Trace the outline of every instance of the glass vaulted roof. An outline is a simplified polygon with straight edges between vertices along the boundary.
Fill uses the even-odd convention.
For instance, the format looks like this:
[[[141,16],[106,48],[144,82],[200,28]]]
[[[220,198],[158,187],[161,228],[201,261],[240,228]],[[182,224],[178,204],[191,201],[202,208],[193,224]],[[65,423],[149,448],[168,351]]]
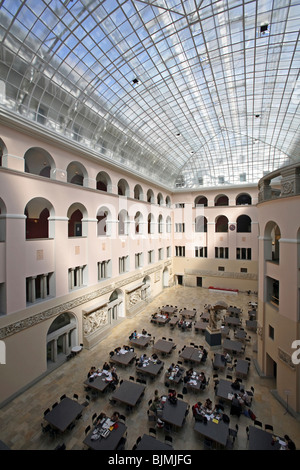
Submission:
[[[81,146],[101,161],[108,161],[171,189],[255,183],[266,173],[300,160],[299,126],[300,64],[299,46],[300,0],[64,0],[3,0],[0,4],[0,110],[7,115],[26,121]]]

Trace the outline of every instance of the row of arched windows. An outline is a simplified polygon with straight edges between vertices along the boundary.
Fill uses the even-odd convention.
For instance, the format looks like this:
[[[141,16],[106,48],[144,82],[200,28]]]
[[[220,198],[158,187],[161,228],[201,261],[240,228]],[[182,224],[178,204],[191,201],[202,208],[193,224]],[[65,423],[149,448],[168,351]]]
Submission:
[[[55,178],[56,168],[54,159],[50,153],[41,147],[32,147],[25,152],[24,158],[25,172],[48,178]],[[88,171],[82,163],[72,160],[66,168],[67,182],[73,184],[81,186],[87,186],[89,179]],[[156,196],[150,188],[145,195],[141,184],[135,184],[133,191],[133,195],[134,199],[162,206],[171,207],[171,200],[169,196],[164,197],[160,191]],[[112,181],[108,173],[101,171],[96,175],[96,189],[106,192],[112,193]],[[128,183],[124,178],[120,178],[117,184],[117,194],[121,196],[131,197],[130,188]],[[250,195],[246,193],[241,193],[236,198],[236,205],[252,205],[252,199]],[[229,206],[229,200],[228,196],[224,194],[218,194],[214,200],[214,206]],[[194,199],[194,206],[196,207],[200,205],[205,207],[209,206],[207,196],[199,195]],[[0,147],[1,155],[7,154],[5,145],[2,139],[0,139]]]
[[[35,198],[28,202],[23,213],[26,217],[26,239],[41,238],[52,238],[53,235],[49,229],[49,225],[55,217],[55,212],[51,202],[43,198]],[[120,235],[126,235],[132,233],[130,216],[128,211],[124,209],[115,214],[106,206],[101,206],[96,214],[97,226],[97,236],[111,235],[113,230],[112,225],[115,221],[117,225],[116,232]],[[146,233],[151,234],[155,233],[156,225],[158,233],[171,233],[171,217],[169,216],[165,219],[160,213],[157,218],[151,213],[145,214],[138,210],[134,215],[132,222],[135,234],[142,234]],[[88,217],[88,212],[82,203],[74,203],[69,208],[66,215],[68,222],[68,237],[83,236],[88,233],[84,228],[84,224]],[[251,218],[246,215],[242,215],[237,218],[236,222],[237,232],[251,232]],[[221,215],[215,218],[215,232],[228,232],[229,222],[227,216]],[[207,232],[207,218],[203,216],[198,216],[194,221],[194,232]],[[5,204],[0,199],[0,214],[6,214]],[[4,231],[0,235],[1,239],[4,240]]]

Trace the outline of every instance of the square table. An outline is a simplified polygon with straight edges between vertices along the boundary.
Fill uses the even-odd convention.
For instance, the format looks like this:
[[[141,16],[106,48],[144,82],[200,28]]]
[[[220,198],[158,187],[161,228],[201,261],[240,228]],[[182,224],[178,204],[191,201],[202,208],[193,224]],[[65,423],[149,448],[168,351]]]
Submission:
[[[85,438],[83,442],[88,448],[95,450],[115,450],[124,434],[125,434],[127,429],[126,425],[122,422],[117,422],[116,425],[106,438],[100,437],[99,439],[93,440],[92,437],[96,427],[89,432]]]
[[[175,404],[170,403],[167,398],[163,405],[162,416],[159,418],[163,421],[173,426],[178,427],[182,427],[184,423],[187,411],[189,407],[188,403],[178,399]]]
[[[248,374],[249,370],[249,363],[247,360],[239,359],[236,361],[235,373],[237,377],[246,378]]]
[[[210,318],[210,314],[209,312],[205,312],[201,314],[200,317],[202,321],[208,321],[208,323]]]
[[[173,448],[171,445],[161,441],[152,436],[145,434],[144,434],[141,439],[137,445],[136,450],[172,450]]]
[[[225,316],[224,320],[225,324],[230,325],[236,326],[240,326],[241,324],[241,320],[238,318],[229,316]]]
[[[158,363],[151,360],[146,360],[141,366],[137,365],[136,367],[136,371],[141,373],[142,374],[146,374],[152,377],[156,376],[160,373],[164,366],[164,362],[160,361]]]
[[[161,339],[160,339],[153,345],[153,349],[159,352],[166,354],[170,354],[172,351],[175,345],[176,344],[172,341],[169,341]]]
[[[221,358],[225,356],[224,355],[219,353],[215,353],[214,357],[213,366],[214,369],[221,370],[221,371],[225,370],[227,364],[225,360],[224,360]]]
[[[247,332],[246,334],[245,330],[243,330],[239,329],[235,331],[235,333],[234,337],[238,340],[244,341],[247,337]]]
[[[91,380],[92,379],[87,379],[84,381],[84,385],[89,387],[90,388],[100,392],[104,392],[110,384],[112,382],[105,379],[107,378],[106,374],[102,374],[95,377]]]
[[[172,326],[176,326],[177,322],[178,324],[179,318],[175,315],[174,315],[169,322],[169,325]]]
[[[257,321],[255,320],[246,320],[246,328],[253,331],[256,331],[257,327]]]
[[[138,335],[137,338],[134,338],[130,339],[130,343],[134,345],[135,346],[143,348],[144,347],[148,346],[149,343],[151,339],[151,336],[147,335]]]
[[[135,352],[133,351],[127,351],[124,353],[114,353],[114,355],[110,357],[110,361],[116,363],[120,365],[126,366],[130,364],[134,359],[136,356]]]
[[[239,391],[232,387],[232,382],[228,380],[222,379],[220,379],[215,391],[216,396],[227,401],[227,402],[231,402],[232,399],[235,393],[239,394]]]
[[[242,313],[240,308],[236,307],[228,307],[227,310],[227,312],[231,314],[240,315]]]
[[[192,355],[193,352],[195,348],[191,346],[188,346],[184,348],[179,355],[181,358],[188,361]]]
[[[145,385],[138,383],[132,381],[124,380],[116,390],[112,393],[112,399],[123,403],[131,407],[134,407],[144,393],[145,389]]]
[[[197,321],[196,321],[194,325],[195,331],[203,331],[201,332],[205,331],[208,325],[208,322],[203,321],[201,320]]]
[[[260,428],[253,426],[249,425],[249,450],[279,450],[280,448],[280,444],[278,441],[274,442],[272,438],[273,434]]]
[[[185,369],[183,367],[179,367],[177,372],[170,372],[167,370],[165,374],[165,379],[168,381],[170,381],[170,386],[174,384],[175,385],[177,385],[182,382],[184,373],[185,373]]]
[[[203,436],[214,441],[215,442],[223,446],[226,446],[229,430],[229,424],[224,422],[223,420],[218,420],[217,424],[213,419],[208,419],[206,423],[199,421],[195,422],[194,430]]]
[[[183,310],[179,313],[185,318],[192,319],[196,316],[196,311],[194,310]]]
[[[76,419],[83,412],[84,406],[80,404],[75,400],[68,397],[65,397],[49,412],[44,417],[47,422],[55,428],[62,432],[66,431],[69,425],[73,423]]]
[[[163,315],[157,314],[156,316],[151,318],[151,320],[152,322],[157,324],[164,325],[168,322],[169,322],[170,319],[167,317]]]
[[[167,313],[172,315],[173,314],[178,311],[177,307],[165,306],[160,308],[161,313]]]
[[[233,352],[240,353],[243,351],[243,345],[240,341],[236,341],[227,339],[224,339],[223,344],[223,348],[225,351],[229,351]]]

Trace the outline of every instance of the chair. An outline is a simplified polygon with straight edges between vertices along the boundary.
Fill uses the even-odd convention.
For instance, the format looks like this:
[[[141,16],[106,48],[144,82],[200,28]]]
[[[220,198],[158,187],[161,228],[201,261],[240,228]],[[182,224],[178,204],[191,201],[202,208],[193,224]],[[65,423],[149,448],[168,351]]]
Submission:
[[[54,450],[58,451],[59,450],[66,450],[66,446],[65,443],[61,443],[63,444],[58,444],[55,448]]]
[[[78,398],[78,394],[74,393],[73,395],[73,399],[78,400],[79,396]]]
[[[183,399],[184,398],[183,395],[184,394],[178,393],[177,395],[178,399]]]
[[[149,435],[153,437],[156,437],[156,429],[151,427],[150,429],[149,427]]]
[[[92,416],[92,423],[95,424],[96,424],[97,418],[97,413],[94,413]]]
[[[123,423],[127,422],[126,421],[126,416],[121,414],[119,416],[119,421]]]
[[[134,381],[135,380],[133,376],[131,376],[130,375],[129,380]]]
[[[231,375],[226,375],[226,378],[230,380],[232,380],[233,379]]]
[[[206,449],[212,449],[213,445],[213,441],[207,438],[205,438],[203,442],[205,450]]]
[[[85,435],[87,435],[91,429],[91,427],[89,424],[85,429]]]
[[[64,400],[62,399],[66,398],[66,394],[63,394],[60,398],[60,400]]]
[[[249,440],[249,428],[247,425],[246,430],[247,440]]]
[[[156,417],[154,413],[155,412],[150,412],[150,410],[147,410],[148,421],[151,422],[156,422]]]
[[[168,435],[165,435],[165,441],[166,443],[170,443],[170,445],[173,441],[173,440],[172,436]]]
[[[82,406],[87,407],[89,405],[90,401],[90,396],[88,395],[86,395],[85,400],[82,404]]]
[[[50,408],[47,408],[44,412],[44,416],[46,416],[46,414],[50,412]]]
[[[258,427],[262,428],[262,422],[258,420],[254,420],[254,426],[258,426]]]
[[[266,431],[270,431],[273,432],[273,426],[269,424],[265,424],[265,429]]]
[[[49,432],[50,432],[51,428],[51,425],[50,424],[44,425],[42,422],[41,424],[42,432],[45,434]]]
[[[52,405],[52,409],[56,407],[58,404],[58,402],[56,402]]]
[[[125,437],[122,437],[119,442],[119,443],[116,448],[117,451],[122,450],[124,450],[125,449],[126,439]]]

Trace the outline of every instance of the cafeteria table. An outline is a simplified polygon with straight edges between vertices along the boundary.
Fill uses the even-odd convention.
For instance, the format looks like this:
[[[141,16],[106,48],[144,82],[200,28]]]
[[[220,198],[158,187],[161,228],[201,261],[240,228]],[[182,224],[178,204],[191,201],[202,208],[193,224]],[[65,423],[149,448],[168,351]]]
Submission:
[[[226,446],[229,430],[229,424],[221,420],[213,419],[208,419],[206,423],[200,421],[196,421],[194,426],[194,430],[198,433],[207,438],[222,446]]]
[[[152,436],[145,434],[141,437],[141,440],[139,441],[135,450],[157,450],[161,451],[166,450],[171,450],[173,449],[172,445],[166,443],[159,440]]]
[[[243,346],[242,342],[238,341],[230,340],[226,338],[223,342],[223,348],[225,351],[229,351],[239,353],[243,352]]]
[[[142,384],[129,380],[124,380],[119,386],[113,393],[111,399],[123,403],[130,407],[134,407],[138,402],[144,393],[146,387]]]
[[[92,429],[86,436],[83,442],[89,449],[96,450],[115,450],[117,447],[121,439],[125,434],[127,429],[126,425],[122,422],[116,422],[114,427],[109,433],[107,437],[101,437],[97,431],[101,426],[98,428],[97,426]],[[100,438],[94,439],[96,433]]]
[[[237,377],[244,378],[246,378],[248,374],[249,370],[249,363],[247,360],[239,359],[238,359],[236,363],[235,369],[235,373]]]
[[[165,422],[176,428],[179,428],[183,426],[187,412],[188,412],[189,406],[185,401],[178,399],[176,404],[171,404],[167,398],[163,403],[162,415],[160,419]]]
[[[204,321],[200,320],[195,322],[194,327],[196,332],[200,331],[204,332],[206,329],[208,325],[208,323]]]
[[[164,354],[170,354],[172,351],[175,345],[176,344],[172,341],[168,341],[163,339],[160,339],[156,341],[157,342],[153,345],[153,349]]]
[[[107,376],[104,374],[102,374],[95,377],[87,379],[84,381],[84,385],[99,392],[104,392],[109,386],[111,382],[106,380]]]
[[[153,378],[157,376],[160,373],[164,366],[164,362],[163,361],[155,362],[151,360],[145,360],[142,365],[137,365],[136,368],[136,372],[139,373],[148,375]]]
[[[117,364],[124,366],[131,364],[136,355],[134,351],[128,351],[125,353],[115,353],[110,357],[110,361]]]
[[[255,426],[249,425],[249,444],[248,446],[249,450],[279,450],[281,446],[280,440],[283,445],[284,441],[279,439],[274,442],[272,433],[264,430]]]
[[[135,346],[143,348],[144,347],[148,346],[149,343],[151,339],[151,336],[147,335],[139,335],[135,338],[130,339],[130,343]]]
[[[52,426],[62,432],[66,431],[66,430],[76,419],[76,418],[80,416],[84,408],[84,406],[80,404],[76,400],[66,397],[60,401],[53,409],[44,416],[44,419]]]

